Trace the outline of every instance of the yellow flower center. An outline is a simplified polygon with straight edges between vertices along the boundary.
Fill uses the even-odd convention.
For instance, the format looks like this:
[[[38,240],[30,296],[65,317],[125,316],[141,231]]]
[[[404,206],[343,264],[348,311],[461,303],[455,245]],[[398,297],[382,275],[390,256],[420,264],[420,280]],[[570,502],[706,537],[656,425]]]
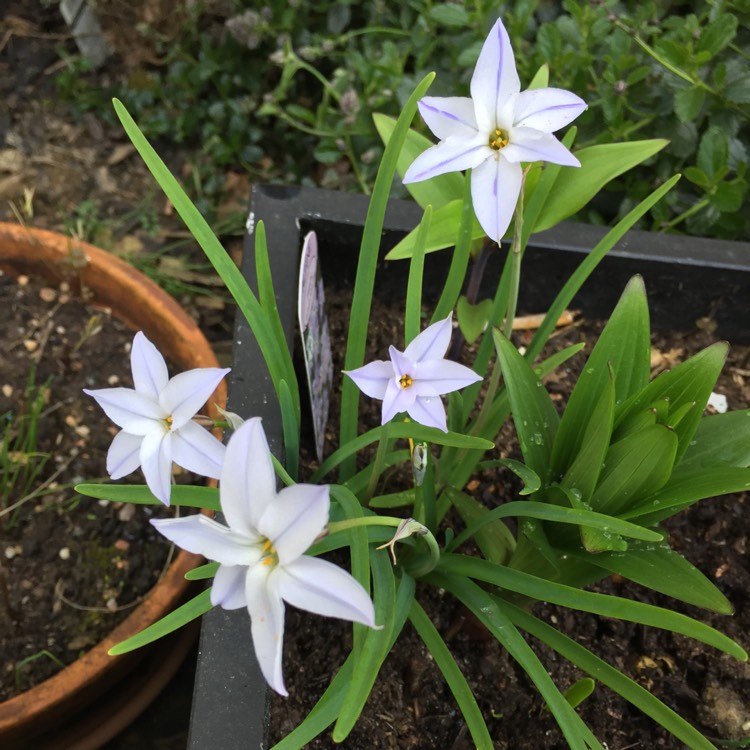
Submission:
[[[413,380],[411,376],[407,374],[405,374],[400,377],[399,382],[400,387],[404,389],[408,388],[413,384]]]
[[[509,134],[503,129],[497,128],[490,134],[489,141],[489,146],[494,150],[498,151],[508,145],[509,141]]]
[[[275,549],[272,543],[269,539],[266,539],[261,548],[264,555],[261,559],[261,564],[266,565],[276,564],[278,561],[278,557]]]

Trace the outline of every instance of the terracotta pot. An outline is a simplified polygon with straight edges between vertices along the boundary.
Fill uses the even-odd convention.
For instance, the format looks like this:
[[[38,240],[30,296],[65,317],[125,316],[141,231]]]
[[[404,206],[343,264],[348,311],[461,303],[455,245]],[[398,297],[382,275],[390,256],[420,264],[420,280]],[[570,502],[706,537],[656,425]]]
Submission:
[[[159,657],[151,660],[167,668],[159,674],[151,674],[142,694],[132,694],[132,681],[118,700],[112,691],[139,665],[138,675],[153,671],[148,648],[117,657],[107,655],[109,649],[165,615],[184,600],[189,586],[183,575],[200,561],[199,557],[180,551],[164,575],[130,616],[111,632],[108,637],[59,673],[25,692],[0,704],[0,745],[6,750],[34,748],[98,748],[127,726],[154,698],[176,670],[189,649],[196,631],[167,643],[160,641],[153,652]],[[182,369],[218,366],[213,351],[197,326],[174,299],[148,278],[116,257],[90,245],[53,232],[0,223],[0,270],[11,276],[26,274],[46,279],[50,284],[67,281],[75,292],[83,292],[93,305],[110,308],[114,316],[136,330],[143,330],[165,356]],[[225,404],[226,390],[223,382],[209,403]],[[97,704],[107,707],[108,715],[92,719]],[[84,714],[88,722],[88,730],[75,725]]]

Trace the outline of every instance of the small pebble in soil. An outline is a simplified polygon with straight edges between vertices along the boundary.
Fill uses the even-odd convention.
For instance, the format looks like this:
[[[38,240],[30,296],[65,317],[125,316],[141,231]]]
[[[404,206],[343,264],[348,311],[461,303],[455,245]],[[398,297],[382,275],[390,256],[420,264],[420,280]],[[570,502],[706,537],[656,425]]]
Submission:
[[[13,392],[13,387],[9,384],[4,384],[2,387],[2,393],[6,398],[10,398],[12,396]]]
[[[59,550],[58,554],[61,560],[68,560],[70,557],[71,553],[69,548],[65,547]]]

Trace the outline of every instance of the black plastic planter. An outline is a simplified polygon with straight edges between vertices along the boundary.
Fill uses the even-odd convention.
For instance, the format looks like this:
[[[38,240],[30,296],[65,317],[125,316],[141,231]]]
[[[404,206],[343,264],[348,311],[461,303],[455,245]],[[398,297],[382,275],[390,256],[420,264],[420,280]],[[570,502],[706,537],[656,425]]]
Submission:
[[[717,323],[717,335],[736,342],[750,343],[750,321],[747,302],[750,297],[750,244],[632,231],[603,260],[571,305],[589,317],[607,317],[630,276],[639,272],[647,281],[653,329],[691,329],[699,318],[710,317]],[[254,189],[242,270],[248,280],[254,280],[253,228],[260,219],[265,223],[278,306],[290,346],[293,341],[296,313],[298,257],[304,233],[316,230],[324,276],[332,273],[341,285],[353,284],[357,254],[368,203],[364,197],[315,189],[260,186]],[[248,616],[244,610],[230,612],[214,609],[203,618],[189,744],[189,748],[201,750],[266,747],[266,686],[253,657]],[[544,312],[567,278],[606,231],[602,228],[566,223],[558,228],[534,236],[525,255],[519,309],[525,312]],[[280,455],[281,429],[273,387],[255,341],[243,319],[237,319],[234,356],[228,408],[246,417],[261,415],[272,450]],[[392,201],[388,210],[382,245],[383,254],[419,222],[421,211],[411,203]],[[405,288],[405,263],[380,263],[377,292],[384,297]],[[439,291],[451,254],[444,251],[429,257],[425,292],[429,297],[431,284]],[[491,286],[500,270],[499,255],[486,280]]]

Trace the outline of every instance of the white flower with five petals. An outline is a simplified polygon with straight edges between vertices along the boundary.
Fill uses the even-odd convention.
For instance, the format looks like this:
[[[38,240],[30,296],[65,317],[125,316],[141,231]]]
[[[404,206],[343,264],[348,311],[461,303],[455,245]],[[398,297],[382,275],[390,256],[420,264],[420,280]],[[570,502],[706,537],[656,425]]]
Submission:
[[[387,422],[400,412],[406,412],[415,422],[447,432],[446,415],[440,396],[480,381],[482,377],[468,367],[444,358],[449,345],[452,331],[452,315],[433,324],[416,336],[402,353],[392,345],[389,349],[390,361],[375,361],[355,370],[345,372],[367,396],[383,400],[382,425]]]
[[[489,237],[499,243],[509,227],[522,186],[522,162],[546,161],[567,166],[580,166],[580,161],[551,134],[569,123],[586,109],[586,103],[573,93],[558,88],[544,88],[520,92],[520,83],[509,38],[502,22],[497,20],[483,46],[471,82],[471,97],[426,97],[419,101],[420,113],[431,130],[442,141],[419,155],[404,175],[404,183],[417,182],[449,172],[472,169],[471,181],[472,201],[478,221]]]
[[[286,695],[282,672],[282,656],[285,601],[309,612],[352,621],[375,627],[373,604],[363,587],[347,572],[330,562],[303,554],[326,527],[329,515],[329,487],[304,484],[293,485],[276,492],[276,479],[266,438],[259,418],[252,418],[241,426],[229,441],[219,485],[221,507],[228,527],[204,515],[195,515],[178,519],[155,519],[150,521],[161,533],[180,547],[220,563],[211,591],[211,603],[227,609],[247,608],[251,618],[251,630],[255,652],[262,672],[270,686],[280,694]]]
[[[141,331],[134,336],[131,354],[131,367],[135,388],[112,388],[83,391],[95,399],[110,419],[123,429],[115,435],[107,456],[107,471],[112,479],[119,479],[141,467],[148,487],[159,500],[169,506],[172,462],[203,476],[219,478],[225,447],[209,431],[192,421],[197,412],[207,401],[229,369],[215,368],[199,368],[178,374],[170,379],[164,358]]]

